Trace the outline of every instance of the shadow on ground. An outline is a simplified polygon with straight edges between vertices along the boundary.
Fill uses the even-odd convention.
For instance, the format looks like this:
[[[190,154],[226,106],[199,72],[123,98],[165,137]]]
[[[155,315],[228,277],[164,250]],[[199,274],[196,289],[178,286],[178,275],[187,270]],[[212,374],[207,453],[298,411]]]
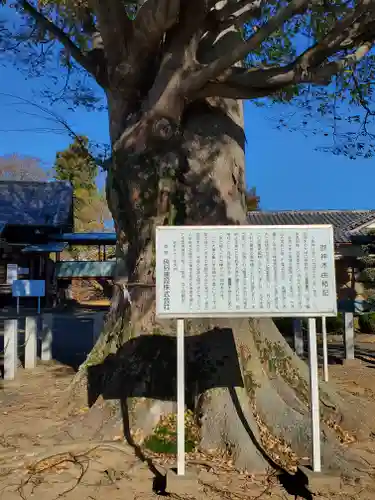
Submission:
[[[88,368],[88,405],[93,406],[100,395],[109,400],[119,400],[121,405],[124,437],[133,448],[137,457],[148,466],[154,477],[153,491],[159,494],[165,494],[166,478],[146,455],[144,450],[134,442],[130,429],[130,418],[128,404],[128,399],[133,397],[155,399],[166,401],[176,401],[176,338],[163,335],[144,335],[132,339],[122,346],[116,354],[109,355],[101,364]],[[186,381],[186,402],[188,407],[193,410],[199,395],[210,389],[219,388],[227,388],[239,418],[250,438],[269,465],[278,471],[280,482],[290,494],[307,499],[312,498],[306,488],[296,477],[285,472],[267,455],[253,434],[238,400],[235,387],[244,387],[243,381],[233,334],[231,329],[213,329],[197,336],[190,336],[185,338],[186,361],[185,365]]]

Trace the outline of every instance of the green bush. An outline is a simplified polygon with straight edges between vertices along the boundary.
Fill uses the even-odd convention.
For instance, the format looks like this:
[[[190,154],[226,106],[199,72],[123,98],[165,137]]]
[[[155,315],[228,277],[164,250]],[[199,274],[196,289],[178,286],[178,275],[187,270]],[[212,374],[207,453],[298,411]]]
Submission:
[[[175,414],[170,414],[160,420],[154,430],[153,434],[145,440],[144,444],[147,449],[155,453],[170,454],[177,454],[177,420]],[[187,453],[194,451],[200,439],[199,433],[199,429],[195,421],[193,413],[190,411],[185,411],[185,449]]]
[[[369,313],[361,314],[359,317],[359,328],[362,334],[363,333],[371,333],[369,334],[375,333],[375,312],[371,312]]]

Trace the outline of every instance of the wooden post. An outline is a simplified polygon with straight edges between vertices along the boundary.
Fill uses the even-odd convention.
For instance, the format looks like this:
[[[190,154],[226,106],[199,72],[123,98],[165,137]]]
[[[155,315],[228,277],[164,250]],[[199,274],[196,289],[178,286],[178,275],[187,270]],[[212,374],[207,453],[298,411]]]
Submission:
[[[294,335],[294,345],[295,351],[298,356],[303,357],[304,353],[304,343],[302,327],[302,323],[301,319],[294,319],[293,323]]]
[[[4,380],[14,380],[16,375],[18,364],[18,323],[17,319],[6,319],[4,322]]]

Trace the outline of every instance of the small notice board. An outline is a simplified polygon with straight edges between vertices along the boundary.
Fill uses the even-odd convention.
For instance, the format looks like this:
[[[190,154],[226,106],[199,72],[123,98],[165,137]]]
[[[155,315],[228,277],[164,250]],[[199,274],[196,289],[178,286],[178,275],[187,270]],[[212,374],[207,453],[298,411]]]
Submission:
[[[12,294],[17,300],[17,313],[19,313],[20,303],[20,297],[37,297],[38,301],[37,307],[39,315],[40,311],[40,298],[45,296],[45,280],[14,280],[12,286]]]
[[[8,264],[7,265],[7,284],[8,284],[12,285],[14,281],[18,279],[18,265],[16,264],[10,263]]]
[[[12,295],[15,297],[43,297],[45,294],[45,280],[14,280],[12,287]]]

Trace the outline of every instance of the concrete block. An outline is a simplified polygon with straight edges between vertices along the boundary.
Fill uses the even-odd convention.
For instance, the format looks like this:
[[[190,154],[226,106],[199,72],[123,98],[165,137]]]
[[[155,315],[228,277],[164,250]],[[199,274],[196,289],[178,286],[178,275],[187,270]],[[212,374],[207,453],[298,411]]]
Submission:
[[[304,353],[304,341],[303,334],[302,323],[301,319],[294,319],[293,323],[294,335],[294,345],[295,351],[298,356],[303,357]]]
[[[34,316],[30,317],[26,317],[25,328],[25,369],[32,369],[36,367],[37,361],[37,335],[38,325],[37,318]]]
[[[355,359],[354,340],[354,322],[353,313],[344,312],[344,322],[345,326],[344,337],[345,359],[350,360]]]
[[[361,365],[361,360],[357,359],[343,359],[342,361],[342,365],[345,367],[357,367]]]
[[[48,361],[52,360],[52,351],[53,329],[53,314],[49,313],[45,313],[42,317],[41,334],[41,361]]]
[[[300,465],[297,470],[297,475],[299,480],[303,481],[303,483],[306,487],[313,495],[320,494],[327,494],[340,492],[342,484],[341,483],[341,478],[339,474],[335,474],[322,472],[314,472],[310,467],[306,466]]]
[[[176,470],[177,469],[168,469],[166,477],[166,492],[170,494],[184,496],[198,497],[200,493],[200,489],[198,480],[198,476],[190,471],[186,471],[184,476],[178,476]]]
[[[6,319],[4,322],[4,380],[13,380],[15,379],[18,366],[18,323],[17,319]]]

